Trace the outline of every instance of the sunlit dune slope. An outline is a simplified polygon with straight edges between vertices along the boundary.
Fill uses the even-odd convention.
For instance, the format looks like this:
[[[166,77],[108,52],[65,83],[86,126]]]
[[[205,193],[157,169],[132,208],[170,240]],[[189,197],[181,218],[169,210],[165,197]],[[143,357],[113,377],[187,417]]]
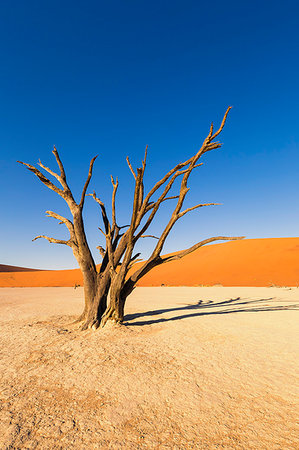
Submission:
[[[191,286],[220,284],[224,286],[267,286],[271,285],[286,286],[299,286],[299,238],[272,238],[270,239],[251,239],[240,241],[235,241],[211,245],[201,248],[181,260],[171,262],[155,268],[140,281],[139,286]],[[79,269],[71,270],[27,272],[8,272],[0,273],[0,287],[45,286],[69,286],[82,285],[82,277]]]
[[[299,238],[273,238],[271,239],[251,239],[217,244],[203,247],[188,255],[184,259],[168,263],[154,269],[140,281],[140,286],[158,286],[162,284],[173,286],[180,286],[211,285],[220,284],[224,286],[267,286],[271,285],[286,286],[299,286]]]
[[[83,285],[83,282],[80,270],[78,269],[71,270],[51,270],[47,271],[43,270],[39,271],[5,272],[0,273],[0,287],[68,287],[78,285]]]

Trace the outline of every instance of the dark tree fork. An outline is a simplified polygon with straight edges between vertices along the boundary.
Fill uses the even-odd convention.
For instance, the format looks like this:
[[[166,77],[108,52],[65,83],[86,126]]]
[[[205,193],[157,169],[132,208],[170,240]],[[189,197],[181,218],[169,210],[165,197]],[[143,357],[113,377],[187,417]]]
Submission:
[[[102,261],[97,271],[93,257],[87,242],[82,213],[87,190],[92,176],[93,167],[96,157],[91,160],[88,174],[79,203],[76,202],[68,185],[63,164],[55,147],[53,153],[56,159],[60,173],[56,173],[39,162],[39,166],[59,181],[59,188],[37,168],[29,164],[19,161],[38,177],[40,181],[63,198],[66,202],[73,217],[72,221],[52,211],[47,211],[47,215],[56,219],[67,227],[70,235],[68,240],[57,239],[43,235],[38,236],[34,239],[43,238],[52,243],[68,245],[73,251],[83,275],[85,304],[83,312],[77,321],[82,329],[103,327],[109,319],[119,323],[123,323],[125,302],[139,280],[153,268],[167,262],[182,258],[202,246],[214,241],[242,239],[244,237],[233,237],[217,236],[199,242],[187,249],[170,256],[161,256],[164,244],[175,223],[186,214],[196,209],[206,206],[216,205],[216,203],[199,204],[183,210],[184,201],[189,190],[187,183],[192,171],[202,165],[197,162],[204,153],[221,147],[221,143],[215,140],[224,127],[230,107],[229,106],[218,129],[215,133],[212,122],[209,133],[200,149],[190,158],[177,164],[168,172],[145,194],[144,183],[144,176],[146,168],[147,147],[141,167],[134,170],[128,158],[127,162],[135,181],[133,204],[130,224],[122,227],[117,224],[116,213],[116,197],[118,186],[118,180],[110,176],[113,187],[112,200],[112,218],[108,217],[105,205],[94,193],[90,194],[100,207],[103,223],[103,229],[99,229],[105,237],[105,247],[97,247],[102,257]],[[163,202],[174,199],[175,203],[170,217],[161,235],[157,237],[146,233],[154,220]],[[156,243],[149,259],[140,264],[136,271],[132,270],[140,254],[134,254],[134,249],[139,239],[149,237],[156,239]],[[181,176],[180,188],[178,195],[168,195],[172,190],[175,180]],[[158,190],[159,194],[158,199],[154,201],[153,196]]]

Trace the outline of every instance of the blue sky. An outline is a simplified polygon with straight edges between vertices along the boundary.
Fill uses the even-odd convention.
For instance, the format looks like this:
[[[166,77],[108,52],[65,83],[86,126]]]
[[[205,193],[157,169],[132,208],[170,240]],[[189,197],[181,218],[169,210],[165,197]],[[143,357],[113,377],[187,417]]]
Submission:
[[[15,161],[20,160],[34,164],[40,159],[47,165],[56,168],[51,151],[56,144],[64,163],[72,189],[78,194],[86,175],[90,158],[99,153],[91,186],[104,201],[109,202],[111,193],[110,174],[119,176],[120,183],[118,200],[119,220],[125,224],[131,209],[132,177],[124,160],[128,154],[134,166],[140,163],[146,143],[149,147],[147,187],[176,162],[193,154],[206,135],[212,120],[218,124],[228,105],[233,107],[221,139],[224,144],[221,150],[209,153],[203,158],[204,166],[192,176],[187,206],[202,202],[219,202],[224,205],[193,212],[176,226],[165,247],[166,252],[187,247],[204,238],[214,235],[245,235],[249,238],[282,237],[298,236],[299,204],[298,200],[299,102],[298,78],[299,68],[299,38],[298,27],[299,5],[297,1],[215,1],[210,3],[198,1],[68,1],[2,1],[0,5],[0,45],[1,49],[0,94],[0,166],[1,212],[0,263],[43,268],[69,268],[78,267],[70,249],[40,240],[32,243],[31,239],[40,233],[62,238],[67,235],[54,219],[46,218],[44,212],[48,209],[67,214],[63,201]],[[92,199],[86,199],[86,227],[91,247],[95,248],[103,239],[97,229],[100,219],[99,213]],[[152,231],[157,233],[165,221],[169,210],[165,207]],[[144,240],[142,249],[146,257],[152,243]]]

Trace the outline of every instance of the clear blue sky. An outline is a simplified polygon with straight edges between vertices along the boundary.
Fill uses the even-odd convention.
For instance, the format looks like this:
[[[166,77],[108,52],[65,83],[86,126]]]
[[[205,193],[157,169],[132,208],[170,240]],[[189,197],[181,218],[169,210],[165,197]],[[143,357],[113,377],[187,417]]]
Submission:
[[[176,162],[191,155],[200,145],[207,133],[211,121],[219,122],[228,105],[234,106],[221,139],[223,148],[204,156],[204,166],[193,175],[187,206],[202,202],[221,202],[223,206],[203,209],[192,213],[178,224],[168,241],[165,252],[185,248],[201,239],[214,235],[245,235],[250,238],[299,236],[298,166],[299,136],[299,64],[298,1],[160,1],[129,0],[125,1],[62,1],[2,0],[0,6],[0,29],[1,65],[0,78],[1,212],[0,263],[45,268],[71,268],[77,265],[70,249],[40,240],[32,243],[31,239],[40,233],[62,238],[66,236],[63,226],[43,214],[48,209],[64,214],[66,210],[62,199],[42,185],[35,177],[15,161],[21,160],[35,164],[39,159],[55,168],[51,150],[56,145],[64,162],[71,186],[78,194],[86,174],[90,158],[99,153],[90,190],[95,189],[102,199],[108,202],[111,194],[110,174],[118,175],[120,180],[118,203],[120,222],[125,223],[131,207],[128,203],[132,190],[132,178],[124,160],[128,154],[135,167],[141,161],[145,145],[149,145],[148,185]],[[91,198],[86,201],[86,227],[91,247],[95,247],[102,240],[97,228],[100,218],[96,206]],[[158,231],[166,217],[166,207],[153,231]],[[143,241],[145,257],[152,243]]]

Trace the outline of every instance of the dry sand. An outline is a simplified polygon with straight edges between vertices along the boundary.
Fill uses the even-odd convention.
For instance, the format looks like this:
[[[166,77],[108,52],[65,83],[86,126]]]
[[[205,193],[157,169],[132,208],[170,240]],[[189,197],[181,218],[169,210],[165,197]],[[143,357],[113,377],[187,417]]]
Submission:
[[[167,286],[195,286],[206,285],[211,286],[218,284],[225,286],[268,286],[272,285],[285,286],[299,286],[299,238],[269,238],[265,239],[248,239],[241,241],[235,241],[211,245],[201,248],[181,260],[175,261],[157,267],[140,280],[139,286],[159,286],[163,284]],[[5,266],[0,267],[0,287],[15,287],[64,286],[73,286],[77,284],[82,285],[82,275],[78,269],[70,270],[27,272],[13,271]],[[138,268],[138,263],[134,269]]]
[[[299,448],[298,429],[295,422],[298,411],[298,368],[298,317],[299,289],[269,288],[166,288],[137,288],[128,300],[125,326],[109,326],[103,330],[79,332],[74,326],[67,325],[82,309],[82,289],[62,288],[0,288],[1,363],[0,374],[1,393],[0,432],[0,449],[120,449],[292,449]]]

